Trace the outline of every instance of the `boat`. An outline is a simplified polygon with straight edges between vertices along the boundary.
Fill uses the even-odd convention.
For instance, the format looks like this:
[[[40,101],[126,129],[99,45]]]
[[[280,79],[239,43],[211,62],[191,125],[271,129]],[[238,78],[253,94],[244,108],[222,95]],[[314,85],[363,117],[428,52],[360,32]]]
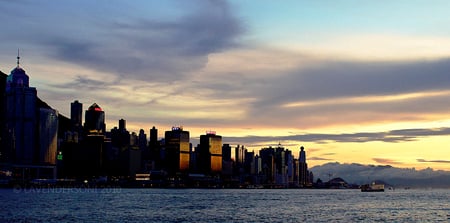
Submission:
[[[362,192],[384,192],[384,184],[379,184],[374,182],[371,184],[367,184],[361,185],[361,188],[360,186]]]

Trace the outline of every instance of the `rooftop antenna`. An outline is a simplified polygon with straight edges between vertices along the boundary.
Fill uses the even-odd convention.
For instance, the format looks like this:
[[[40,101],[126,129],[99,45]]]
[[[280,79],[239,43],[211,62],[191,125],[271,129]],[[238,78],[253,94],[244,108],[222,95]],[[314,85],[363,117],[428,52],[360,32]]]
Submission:
[[[20,52],[18,48],[17,55],[17,67],[19,67],[20,63]]]

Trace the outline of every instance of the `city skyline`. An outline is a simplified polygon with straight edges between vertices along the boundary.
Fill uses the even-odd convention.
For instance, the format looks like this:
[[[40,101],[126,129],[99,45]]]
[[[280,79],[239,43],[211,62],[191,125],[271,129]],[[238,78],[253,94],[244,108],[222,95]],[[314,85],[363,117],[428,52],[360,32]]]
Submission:
[[[66,117],[70,117],[70,101],[79,100],[86,107],[96,102],[105,112],[106,130],[112,129],[120,119],[125,119],[129,130],[138,133],[140,128],[148,132],[152,125],[164,130],[182,124],[195,138],[210,129],[221,133],[224,143],[245,145],[248,149],[257,151],[262,148],[280,143],[297,154],[301,145],[308,149],[308,162],[311,167],[329,162],[360,163],[424,169],[428,167],[441,170],[450,170],[448,155],[450,139],[450,63],[449,59],[450,37],[446,27],[450,22],[448,15],[449,2],[443,1],[378,1],[357,5],[350,1],[335,3],[327,1],[288,1],[281,4],[270,1],[198,1],[193,2],[173,1],[114,1],[14,2],[4,1],[0,6],[2,20],[15,22],[4,24],[1,49],[0,70],[8,74],[14,68],[17,48],[21,48],[21,65],[30,77],[30,85],[37,88],[39,97]]]

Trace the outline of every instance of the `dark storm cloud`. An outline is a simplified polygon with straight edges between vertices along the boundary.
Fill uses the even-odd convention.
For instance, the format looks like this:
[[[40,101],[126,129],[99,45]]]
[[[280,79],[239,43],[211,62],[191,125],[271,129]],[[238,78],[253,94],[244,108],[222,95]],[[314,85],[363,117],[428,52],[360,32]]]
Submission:
[[[112,85],[117,82],[115,81],[107,80],[109,81],[102,80],[98,80],[90,78],[86,76],[78,75],[72,81],[62,84],[49,84],[49,86],[58,88],[63,89],[67,88],[74,89],[81,91],[90,90],[88,91],[95,90],[100,90],[111,89]]]
[[[312,133],[283,136],[256,136],[234,137],[223,137],[225,141],[233,142],[242,144],[249,143],[280,141],[299,141],[304,142],[327,143],[339,142],[344,143],[353,143],[376,142],[374,141],[382,142],[397,143],[417,140],[422,137],[445,135],[450,135],[450,128],[438,128],[436,129],[408,129],[396,130],[385,132],[364,132],[358,133],[336,134],[316,134]]]
[[[280,85],[288,89],[274,96],[272,100],[290,101],[288,100],[296,101],[300,99],[306,100],[354,96],[381,95],[386,95],[421,91],[450,89],[450,75],[447,74],[450,69],[450,60],[429,61],[399,62],[325,62],[321,66],[314,68],[292,72],[284,78],[271,82],[279,89]]]
[[[149,9],[149,17],[141,17],[135,18],[116,16],[109,19],[96,14],[105,13],[94,7],[83,7],[83,2],[77,9],[86,9],[89,13],[78,10],[71,12],[65,3],[52,3],[50,8],[58,10],[54,13],[46,14],[46,17],[39,17],[39,12],[33,20],[20,22],[23,30],[18,30],[13,26],[9,26],[15,36],[21,38],[23,42],[36,43],[43,47],[42,51],[54,59],[83,66],[100,71],[107,72],[131,79],[153,81],[170,81],[182,79],[186,73],[202,68],[207,62],[209,54],[222,51],[236,46],[239,38],[245,29],[233,13],[226,1],[199,1],[187,7],[187,3],[177,2],[176,5],[184,10],[184,14],[176,16],[163,18],[152,18],[150,11],[157,9]],[[59,11],[67,11],[70,17]],[[31,6],[22,10],[33,10]],[[94,2],[85,4],[95,6]],[[77,21],[76,17],[84,17]],[[22,18],[9,18],[13,20]]]

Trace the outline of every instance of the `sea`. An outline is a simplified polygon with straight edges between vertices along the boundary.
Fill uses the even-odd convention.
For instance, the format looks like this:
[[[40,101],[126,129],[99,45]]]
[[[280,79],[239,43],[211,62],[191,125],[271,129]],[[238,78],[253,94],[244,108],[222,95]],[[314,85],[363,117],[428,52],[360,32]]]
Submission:
[[[209,222],[352,222],[450,222],[450,189],[430,189],[388,190],[384,192],[362,192],[358,190],[342,189],[333,190],[329,189],[153,189],[97,188],[17,188],[0,189],[0,222]]]

